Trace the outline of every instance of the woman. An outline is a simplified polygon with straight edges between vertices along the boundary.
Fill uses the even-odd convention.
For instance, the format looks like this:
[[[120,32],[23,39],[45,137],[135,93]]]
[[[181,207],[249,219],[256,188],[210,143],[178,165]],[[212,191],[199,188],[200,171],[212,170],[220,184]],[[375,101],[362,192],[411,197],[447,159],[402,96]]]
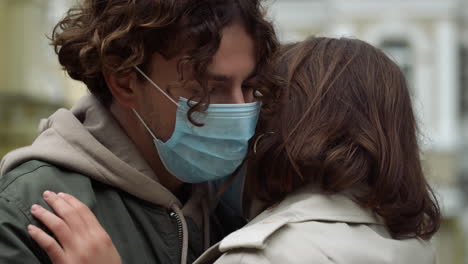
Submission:
[[[195,263],[370,263],[435,263],[434,253],[428,241],[439,230],[440,212],[436,199],[423,174],[420,161],[416,122],[407,85],[402,72],[383,52],[362,41],[349,39],[311,38],[303,42],[285,47],[282,51],[277,71],[285,80],[284,87],[273,103],[277,104],[276,110],[262,117],[258,135],[253,145],[246,183],[245,203],[250,209],[250,215],[257,215],[247,226],[229,235],[199,258]],[[78,255],[85,255],[91,260],[118,260],[118,254],[90,211],[73,197],[61,193],[62,198],[56,196],[49,202],[61,218],[45,211],[34,214],[48,225],[57,237],[62,247],[54,239],[35,227],[30,227],[32,237],[43,247],[55,263],[67,263]],[[68,215],[81,215],[79,221]],[[81,235],[83,241],[73,235]],[[90,247],[94,252],[86,252]]]

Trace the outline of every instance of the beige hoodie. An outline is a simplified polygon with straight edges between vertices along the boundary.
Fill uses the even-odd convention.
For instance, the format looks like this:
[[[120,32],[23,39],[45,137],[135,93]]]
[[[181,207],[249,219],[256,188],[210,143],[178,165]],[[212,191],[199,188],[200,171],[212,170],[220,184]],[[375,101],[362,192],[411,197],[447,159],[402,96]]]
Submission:
[[[121,189],[141,199],[162,207],[174,210],[181,218],[184,230],[184,248],[182,260],[186,254],[188,237],[184,216],[190,216],[202,230],[205,226],[205,244],[207,244],[209,234],[208,225],[208,209],[207,201],[202,197],[208,197],[208,187],[204,184],[195,186],[192,196],[182,209],[182,204],[170,191],[160,184],[157,177],[142,157],[136,147],[107,109],[103,107],[93,95],[86,95],[70,110],[60,109],[47,119],[41,121],[39,127],[39,135],[32,145],[15,150],[5,156],[0,165],[0,177],[24,162],[31,160],[39,160],[60,166],[84,175],[101,182]]]

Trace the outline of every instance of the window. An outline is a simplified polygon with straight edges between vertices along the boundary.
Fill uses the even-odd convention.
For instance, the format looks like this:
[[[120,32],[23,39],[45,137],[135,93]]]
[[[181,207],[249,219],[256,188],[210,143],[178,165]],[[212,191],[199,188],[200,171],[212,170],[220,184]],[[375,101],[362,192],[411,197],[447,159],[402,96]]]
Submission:
[[[401,39],[389,39],[384,41],[380,44],[380,48],[391,58],[399,65],[405,75],[408,82],[409,87],[413,87],[414,82],[413,79],[413,58],[411,48],[407,40]]]
[[[468,117],[468,45],[464,46],[462,44],[460,51],[460,68],[461,72],[460,73],[460,85],[461,83],[460,90],[460,98],[461,102],[460,102],[462,117],[466,120]]]

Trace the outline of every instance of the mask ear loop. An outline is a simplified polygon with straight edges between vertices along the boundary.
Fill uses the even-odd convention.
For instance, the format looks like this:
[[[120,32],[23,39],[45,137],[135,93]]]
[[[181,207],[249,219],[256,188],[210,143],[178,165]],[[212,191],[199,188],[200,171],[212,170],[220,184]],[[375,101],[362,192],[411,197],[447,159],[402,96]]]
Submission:
[[[159,141],[159,140],[154,134],[150,128],[148,126],[141,116],[140,116],[136,110],[132,108],[132,110],[137,117],[147,130],[153,138],[154,139]]]
[[[149,82],[156,88],[171,101],[177,106],[179,107],[180,105],[167,93],[161,88],[149,77],[141,70],[140,70],[138,66],[134,66],[135,69]]]
[[[149,82],[156,88],[172,102],[178,107],[180,107],[180,105],[168,94],[162,89],[150,78],[141,70],[136,66],[133,67]],[[137,117],[147,130],[153,138],[154,139],[158,141],[160,141],[154,134],[152,131],[143,119],[133,107],[132,110]]]

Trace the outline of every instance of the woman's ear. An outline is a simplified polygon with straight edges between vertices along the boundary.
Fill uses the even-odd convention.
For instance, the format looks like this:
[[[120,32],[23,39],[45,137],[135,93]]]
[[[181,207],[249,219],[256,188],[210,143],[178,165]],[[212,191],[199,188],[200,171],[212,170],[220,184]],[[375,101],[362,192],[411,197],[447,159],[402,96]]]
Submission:
[[[135,108],[137,101],[136,92],[135,94],[136,84],[137,80],[136,73],[133,71],[124,75],[112,72],[105,71],[103,74],[105,80],[108,88],[110,91],[115,101],[121,105],[128,108]]]

